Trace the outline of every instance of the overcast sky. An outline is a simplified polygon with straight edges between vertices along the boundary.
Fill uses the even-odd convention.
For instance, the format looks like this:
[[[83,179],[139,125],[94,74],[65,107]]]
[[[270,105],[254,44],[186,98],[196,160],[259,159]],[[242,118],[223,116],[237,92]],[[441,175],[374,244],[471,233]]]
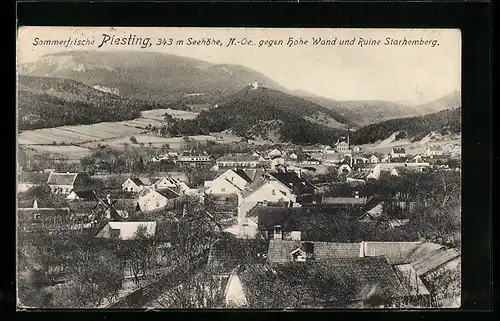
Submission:
[[[18,62],[34,61],[44,54],[56,52],[80,50],[130,50],[162,52],[200,59],[214,63],[232,63],[246,66],[262,73],[290,89],[298,89],[338,100],[377,100],[406,101],[414,103],[422,103],[433,100],[460,89],[461,79],[461,35],[458,30],[432,29],[261,29],[197,28],[106,28],[26,27],[18,32]],[[114,37],[127,37],[132,34],[142,38],[150,37],[153,45],[147,49],[142,49],[138,46],[105,45],[97,49],[103,38],[102,34],[116,35]],[[185,40],[190,37],[197,39],[205,37],[220,39],[224,46],[154,46],[159,37]],[[94,39],[94,44],[87,46],[54,46],[32,45],[37,37],[41,40],[65,40],[69,38]],[[439,45],[405,46],[384,46],[387,37],[397,40],[403,39],[414,40],[437,40]],[[251,39],[256,45],[252,46],[233,46],[225,48],[230,37]],[[312,37],[327,39],[337,38],[337,46],[312,46]],[[284,46],[259,47],[259,41],[267,39],[284,40]],[[303,46],[287,47],[286,43],[289,38],[309,40],[308,44]],[[381,40],[381,45],[359,47],[359,38]],[[338,41],[355,39],[356,46],[339,46]]]

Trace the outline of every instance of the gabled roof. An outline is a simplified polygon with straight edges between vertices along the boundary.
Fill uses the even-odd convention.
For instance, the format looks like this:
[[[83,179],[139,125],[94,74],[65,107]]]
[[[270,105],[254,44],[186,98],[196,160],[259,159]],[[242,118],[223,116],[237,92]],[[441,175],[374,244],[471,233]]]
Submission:
[[[385,258],[350,258],[346,259],[335,259],[320,261],[298,262],[291,262],[273,266],[266,264],[243,265],[239,273],[240,278],[250,308],[282,308],[321,307],[344,307],[362,301],[367,287],[379,287],[385,290],[389,298],[404,296],[407,292]]]
[[[151,181],[147,178],[141,177],[131,177],[130,180],[136,184],[138,186],[148,186],[152,185]]]
[[[314,244],[314,254],[315,260],[324,260],[346,258],[358,258],[360,254],[360,243],[344,243],[322,242],[308,242]],[[269,244],[268,253],[268,263],[278,263],[291,262],[292,260],[291,252],[300,247],[303,242],[296,240],[276,240],[272,239]]]
[[[114,230],[120,230],[119,238],[125,240],[134,238],[135,234],[140,227],[145,227],[147,235],[154,236],[156,232],[156,222],[147,222],[108,222],[110,228]]]
[[[51,172],[49,175],[47,182],[50,185],[73,185],[78,175],[78,173],[61,173]]]
[[[218,240],[212,247],[209,254],[208,263],[216,267],[220,273],[228,273],[239,265],[261,263],[265,263],[267,250],[269,241],[265,240],[251,239],[222,238]]]

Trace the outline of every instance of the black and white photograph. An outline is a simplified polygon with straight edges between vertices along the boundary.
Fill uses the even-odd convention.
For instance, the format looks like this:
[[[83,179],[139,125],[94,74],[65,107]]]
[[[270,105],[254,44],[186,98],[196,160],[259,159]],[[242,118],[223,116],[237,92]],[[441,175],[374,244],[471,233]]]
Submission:
[[[22,27],[17,30],[17,182],[16,261],[17,310],[53,308],[90,309],[247,309],[286,310],[313,309],[458,309],[461,305],[461,247],[462,187],[461,32],[457,29],[236,28],[182,27]]]

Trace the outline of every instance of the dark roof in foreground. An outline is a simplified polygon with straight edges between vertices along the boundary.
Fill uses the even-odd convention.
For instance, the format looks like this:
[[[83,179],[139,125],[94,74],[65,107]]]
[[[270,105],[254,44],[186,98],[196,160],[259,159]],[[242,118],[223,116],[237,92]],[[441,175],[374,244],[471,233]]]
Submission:
[[[264,263],[266,259],[265,255],[267,252],[269,241],[265,240],[249,239],[224,238],[217,241],[212,247],[209,254],[209,264],[211,264],[221,273],[228,273],[239,265],[259,263]]]
[[[373,288],[380,288],[386,298],[392,298],[405,296],[407,292],[399,280],[395,272],[385,258],[381,257],[374,258],[357,258],[335,259],[320,261],[292,262],[271,266],[267,264],[256,264],[243,266],[239,273],[247,300],[250,308],[279,308],[324,307],[347,307],[362,301],[368,291]]]

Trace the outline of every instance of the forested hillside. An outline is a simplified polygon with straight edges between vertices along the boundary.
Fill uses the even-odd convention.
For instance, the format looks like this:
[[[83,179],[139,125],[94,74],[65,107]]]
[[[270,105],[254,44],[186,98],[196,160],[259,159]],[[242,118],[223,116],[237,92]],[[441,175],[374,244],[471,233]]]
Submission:
[[[261,138],[268,139],[276,135],[279,141],[292,142],[298,144],[313,144],[317,143],[330,144],[334,143],[338,137],[345,134],[345,130],[327,126],[336,124],[339,128],[342,124],[332,118],[330,113],[325,112],[323,108],[312,103],[277,91],[264,88],[253,90],[246,88],[240,92],[225,99],[220,103],[219,107],[204,111],[194,120],[175,120],[169,126],[170,135],[182,135],[205,134],[211,132],[220,132],[226,130],[230,130],[237,135],[249,138]]]
[[[408,138],[414,141],[422,139],[432,131],[438,132],[442,134],[451,133],[461,133],[461,107],[458,108],[445,110],[435,113],[422,116],[394,119],[381,122],[363,127],[356,131],[351,136],[351,142],[354,144],[367,144],[386,139],[393,133],[399,131],[398,139],[404,138]]]
[[[163,107],[158,104],[132,99],[128,99],[109,93],[98,90],[76,81],[61,78],[18,76],[18,117],[19,129],[24,130],[80,124],[90,124],[108,121],[118,121],[140,118],[140,111]]]

